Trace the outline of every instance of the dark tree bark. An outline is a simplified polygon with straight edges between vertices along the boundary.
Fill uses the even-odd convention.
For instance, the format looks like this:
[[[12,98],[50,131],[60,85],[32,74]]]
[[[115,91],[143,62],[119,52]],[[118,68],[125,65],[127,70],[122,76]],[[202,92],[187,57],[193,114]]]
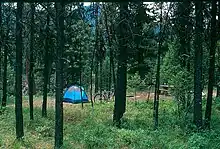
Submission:
[[[47,20],[46,35],[45,48],[44,63],[44,78],[43,93],[43,97],[42,112],[42,117],[47,117],[47,96],[48,90],[49,74],[49,50],[50,52],[49,45],[49,26],[50,18],[48,13],[47,15]],[[47,5],[47,8],[49,8],[49,2]]]
[[[5,45],[4,52],[4,64],[3,62],[4,66],[3,79],[3,92],[2,103],[2,107],[6,107],[7,93],[7,67],[8,59],[7,61],[8,53],[8,47],[9,46]]]
[[[98,5],[96,5],[98,4],[94,5],[95,9],[94,13],[95,17],[95,22],[96,28],[95,28],[96,30],[95,31],[96,35],[95,33],[96,40],[94,48],[92,54],[91,68],[90,75],[90,98],[92,106],[93,108],[93,93],[92,95],[93,89],[93,76],[92,78],[93,72],[94,60],[96,52],[97,44],[98,28],[97,30],[98,22]],[[97,81],[96,77],[97,79],[96,74],[97,76],[96,71],[95,69],[95,94],[97,92],[96,87],[97,89],[97,83],[96,81]]]
[[[96,8],[95,12],[97,16],[96,19],[96,35],[95,39],[96,37],[95,46],[95,93],[97,93],[99,89],[99,83],[98,79],[99,81],[98,77],[99,73],[98,74],[99,66],[99,56],[97,48],[98,50],[99,48],[99,32],[98,17],[98,4],[96,4]]]
[[[219,98],[220,96],[220,86],[218,84],[217,88],[217,92],[216,97]],[[219,69],[219,71],[220,71],[220,70]]]
[[[102,96],[103,88],[103,77],[104,79],[103,74],[103,69],[104,55],[104,49],[103,51],[104,46],[104,42],[102,37],[101,36],[101,31],[99,34],[99,44],[100,42],[99,47],[99,52],[98,50],[99,54],[99,65],[100,63],[99,72],[99,77],[100,81],[99,79],[100,84],[99,88],[100,86],[100,93]],[[102,97],[101,95],[101,99],[102,101]]]
[[[113,81],[114,87],[114,92],[115,94],[116,86],[116,81],[115,68],[115,64],[116,62],[114,60],[115,55],[113,49],[110,49],[110,60],[111,64],[112,68],[111,66],[112,70]],[[110,34],[112,35],[111,42],[113,41],[113,35],[115,35],[115,31],[114,33],[113,29],[114,31],[113,24],[110,29]]]
[[[3,72],[3,92],[2,103],[2,107],[6,107],[7,97],[7,75],[8,59],[8,52],[9,50],[8,43],[4,42],[4,60],[3,67],[4,71]],[[5,38],[3,37],[7,42],[9,38],[8,39],[9,35],[9,29],[8,27],[7,32]],[[9,16],[6,20],[7,27],[9,24]]]
[[[103,88],[103,73],[102,75],[103,63],[102,58],[101,58],[100,62],[100,66],[99,69],[100,67],[99,72],[100,86],[99,85],[100,89],[100,93],[102,96]],[[102,101],[102,97],[101,95],[101,99]]]
[[[127,76],[127,59],[128,39],[129,36],[128,31],[128,21],[129,17],[128,12],[128,3],[126,2],[121,2],[120,5],[120,19],[121,21],[119,25],[119,50],[118,63],[117,78],[117,82],[115,94],[115,99],[114,110],[113,121],[119,128],[121,119],[122,118],[124,113],[125,113],[126,107],[126,96]]]
[[[195,3],[196,24],[195,29],[195,44],[194,42],[195,50],[195,54],[194,69],[195,73],[194,71],[194,122],[198,129],[200,129],[202,126],[202,52],[203,54],[202,41],[203,23],[203,13],[202,15],[203,2],[198,0]]]
[[[32,120],[34,119],[33,110],[33,92],[34,82],[33,84],[34,80],[34,74],[33,70],[34,66],[33,54],[34,50],[34,27],[35,23],[34,23],[35,7],[33,2],[31,5],[31,18],[30,35],[30,43],[29,60],[29,69],[28,78],[29,96],[30,112],[30,119]]]
[[[217,91],[216,97],[219,98],[220,96],[220,64],[217,66],[216,77]],[[217,28],[218,26],[217,30],[218,28],[218,35],[217,39],[220,39],[220,2],[218,2],[218,23]],[[218,46],[218,56],[217,54],[218,57],[217,58],[220,63],[220,48]]]
[[[82,91],[82,50],[80,45],[79,49],[80,47],[80,54],[79,65],[80,69],[79,67],[80,70],[79,71],[80,75],[79,73],[80,80],[79,78],[80,84],[80,90],[81,104],[83,110],[83,104]]]
[[[210,128],[211,114],[212,106],[213,88],[215,81],[214,73],[215,67],[215,58],[216,44],[217,40],[216,35],[217,37],[216,30],[216,23],[217,5],[217,0],[212,0],[212,7],[211,14],[212,18],[211,19],[211,35],[210,40],[211,38],[210,46],[209,61],[210,59],[209,68],[209,76],[208,89],[208,93],[206,106],[205,117],[205,128],[211,129]]]
[[[99,63],[97,59],[97,55],[96,53],[95,64],[95,93],[98,93],[99,87],[98,74]]]
[[[57,28],[57,49],[56,54],[57,58],[56,65],[56,94],[55,113],[55,148],[61,148],[63,144],[63,101],[62,103],[63,95],[63,58],[62,60],[64,49],[64,38],[65,40],[64,31],[64,13],[65,7],[63,3],[58,3],[58,2],[54,5],[56,5],[56,10]]]
[[[94,107],[93,102],[93,65],[94,61],[95,49],[94,49],[92,53],[92,59],[91,64],[90,77],[90,99],[92,107],[93,108]]]
[[[16,123],[16,133],[17,139],[21,139],[24,135],[23,122],[22,102],[22,54],[23,49],[22,32],[22,18],[23,2],[18,2],[17,4],[16,21],[16,84],[15,88],[16,92],[15,101],[15,105]]]
[[[136,24],[135,29],[136,27],[136,32],[137,36],[135,37],[135,41],[137,53],[138,60],[137,58],[138,66],[138,71],[141,79],[142,81],[145,77],[146,71],[144,61],[144,50],[145,49],[141,48],[141,44],[142,38],[141,33],[143,26],[143,25],[145,21],[143,17],[147,15],[146,14],[143,6],[143,2],[139,1],[141,2],[137,2],[138,10],[137,8]]]
[[[161,55],[162,39],[162,27],[161,29],[162,23],[162,12],[163,2],[161,2],[161,7],[160,5],[161,9],[160,7],[161,11],[160,22],[161,23],[160,26],[159,42],[159,44],[157,58],[157,64],[156,79],[155,88],[154,103],[154,109],[153,113],[154,123],[154,129],[157,129],[158,127],[158,117],[159,101],[159,94],[160,78],[160,63]]]
[[[0,42],[0,84],[2,84],[2,40]],[[1,40],[3,38],[2,29],[2,4],[0,1],[0,36]],[[0,100],[1,98],[1,86],[0,88]]]

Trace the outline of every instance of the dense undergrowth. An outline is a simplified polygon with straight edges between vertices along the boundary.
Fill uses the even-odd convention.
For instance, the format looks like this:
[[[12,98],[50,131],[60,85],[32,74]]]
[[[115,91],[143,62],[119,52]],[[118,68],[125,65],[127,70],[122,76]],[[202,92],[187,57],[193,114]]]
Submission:
[[[210,131],[195,132],[190,121],[185,122],[179,117],[176,104],[171,100],[161,100],[159,112],[159,130],[153,130],[153,123],[152,114],[153,103],[144,101],[127,101],[127,110],[123,120],[121,129],[112,126],[112,120],[113,102],[96,104],[93,111],[90,104],[85,104],[83,111],[80,104],[76,105],[64,104],[64,144],[63,148],[72,149],[91,148],[98,149],[102,149],[106,148],[111,149],[128,149],[133,148],[138,149],[155,148],[162,149],[171,148],[169,149],[178,148],[185,149],[187,148],[198,149],[202,148],[207,149],[218,149],[220,145],[220,127],[219,123],[220,119],[220,104],[219,100],[215,100],[213,110],[212,123],[212,127]],[[54,107],[50,106],[48,109],[48,118],[41,118],[41,113],[40,104],[35,107],[34,112],[35,116],[33,121],[29,121],[29,110],[26,104],[23,109],[24,115],[24,120],[25,136],[22,141],[15,141],[15,116],[13,103],[6,108],[0,110],[0,148],[13,148],[17,149],[24,148],[53,148],[54,140]],[[36,99],[35,102],[40,100]]]

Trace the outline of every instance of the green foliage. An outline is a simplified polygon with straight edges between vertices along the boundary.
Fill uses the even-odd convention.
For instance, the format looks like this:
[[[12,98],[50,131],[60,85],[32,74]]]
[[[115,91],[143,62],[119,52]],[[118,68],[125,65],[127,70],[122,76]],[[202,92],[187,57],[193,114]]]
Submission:
[[[92,109],[90,104],[85,104],[83,110],[81,109],[81,105],[64,105],[64,144],[63,148],[68,149],[72,148],[81,149],[94,149],[109,148],[111,149],[126,148],[130,149],[135,148],[143,149],[160,148],[172,148],[183,149],[187,148],[192,149],[202,148],[213,149],[218,149],[219,147],[220,138],[218,134],[220,133],[219,121],[220,109],[219,110],[220,102],[217,100],[214,101],[213,114],[213,123],[210,131],[198,132],[188,131],[180,127],[181,123],[178,117],[177,108],[172,100],[161,100],[159,111],[160,115],[159,120],[159,129],[155,131],[153,129],[152,112],[153,104],[152,102],[140,101],[137,102],[127,101],[127,110],[122,121],[122,128],[118,129],[112,125],[112,116],[113,102],[99,104],[95,104],[94,111]],[[35,116],[33,121],[29,121],[29,109],[27,106],[27,99],[24,99],[24,120],[25,136],[22,141],[15,141],[14,115],[13,104],[8,106],[0,116],[0,144],[1,148],[53,148],[54,138],[54,112],[53,107],[49,106],[47,119],[41,117],[41,109],[36,107],[34,111]],[[50,105],[54,103],[49,99]],[[38,103],[40,99],[35,99]]]
[[[163,64],[161,70],[161,77],[162,83],[165,83],[169,85],[174,86],[170,91],[173,96],[174,96],[177,103],[179,107],[179,114],[183,114],[182,115],[181,117],[185,119],[186,114],[188,113],[192,105],[192,100],[193,82],[193,72],[192,74],[191,70],[187,70],[187,68],[182,68],[179,59],[176,49],[178,49],[178,46],[180,46],[176,43],[171,43],[173,44],[169,44],[169,49],[165,56],[163,60]]]
[[[145,86],[145,81],[143,80],[141,80],[140,75],[137,73],[133,74],[135,75],[130,74],[132,75],[128,75],[127,80],[127,88],[128,92],[132,92],[133,91],[136,89],[137,90],[139,90]]]

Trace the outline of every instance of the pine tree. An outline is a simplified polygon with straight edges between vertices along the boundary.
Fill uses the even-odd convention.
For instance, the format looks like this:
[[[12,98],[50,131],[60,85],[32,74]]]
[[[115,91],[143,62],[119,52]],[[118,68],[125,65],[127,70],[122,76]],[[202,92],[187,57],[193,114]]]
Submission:
[[[16,83],[15,88],[16,92],[15,99],[15,105],[16,123],[16,133],[17,139],[21,139],[24,135],[23,120],[22,103],[22,54],[23,48],[22,31],[22,18],[23,2],[18,2],[17,4],[16,21]]]
[[[34,50],[34,36],[35,38],[34,31],[35,22],[34,24],[35,7],[33,2],[31,5],[31,18],[30,35],[30,43],[29,60],[29,65],[28,78],[29,96],[30,112],[30,119],[32,120],[34,119],[33,112],[33,89],[34,83],[33,85],[34,79],[34,74],[33,70],[34,66],[33,54]]]
[[[44,80],[43,93],[43,97],[42,112],[42,117],[47,117],[47,96],[48,90],[49,74],[49,55],[50,51],[49,42],[49,33],[50,17],[48,12],[47,14],[46,28],[46,32],[45,47],[44,63]],[[49,9],[49,2],[47,5],[47,9]]]
[[[210,41],[210,46],[209,61],[210,59],[209,68],[209,74],[208,91],[207,102],[206,106],[205,117],[205,126],[206,128],[210,128],[211,115],[212,107],[213,89],[213,88],[215,81],[214,75],[215,65],[215,56],[217,36],[216,33],[216,22],[217,6],[217,2],[216,0],[212,0],[212,4],[211,17],[212,15],[211,22],[211,32],[210,37],[211,43]]]
[[[117,81],[115,95],[115,100],[114,109],[113,122],[117,125],[115,126],[120,126],[120,122],[122,117],[125,112],[126,108],[126,96],[127,76],[127,59],[128,41],[129,34],[128,33],[129,29],[128,22],[129,22],[128,3],[124,2],[123,2],[121,3],[120,4],[120,19],[121,21],[119,25],[119,49],[118,64],[117,77]]]
[[[157,129],[158,127],[158,119],[159,103],[159,94],[160,78],[160,74],[161,56],[162,40],[162,13],[163,4],[161,1],[160,8],[161,12],[160,13],[160,29],[159,40],[159,44],[157,56],[157,63],[156,78],[155,90],[154,101],[154,109],[153,113],[154,123],[154,129]]]
[[[64,9],[64,4],[60,2],[58,4],[58,1],[55,5],[56,7],[57,33],[57,48],[56,55],[57,59],[56,64],[56,94],[55,113],[55,148],[60,148],[63,144],[63,103],[62,101],[63,97],[62,92],[63,94],[63,58],[62,60],[64,49],[64,38],[65,40],[64,31],[64,13],[65,7]]]
[[[203,8],[203,3],[204,2],[196,0],[198,1],[195,1],[195,13],[196,17],[195,36],[194,47],[195,45],[195,54],[194,69],[195,73],[194,71],[194,122],[198,129],[200,129],[202,126],[202,52],[203,54],[202,41],[203,23],[203,16],[202,12]]]

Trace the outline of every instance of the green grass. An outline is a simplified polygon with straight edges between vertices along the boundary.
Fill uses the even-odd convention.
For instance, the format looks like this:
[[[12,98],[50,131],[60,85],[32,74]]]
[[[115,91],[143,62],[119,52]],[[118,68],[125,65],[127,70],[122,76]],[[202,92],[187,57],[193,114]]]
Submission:
[[[153,102],[139,101],[135,102],[129,101],[127,103],[127,111],[124,116],[121,129],[116,128],[112,124],[113,102],[96,104],[93,111],[90,104],[84,104],[84,110],[81,109],[81,104],[73,105],[64,105],[64,144],[63,148],[68,149],[129,149],[145,149],[149,148],[160,149],[185,149],[187,148],[198,149],[202,148],[207,149],[218,149],[220,145],[220,127],[219,123],[220,119],[220,103],[217,99],[214,103],[212,122],[212,129],[208,132],[194,132],[190,122],[184,123],[178,116],[177,107],[172,100],[160,101],[159,118],[159,129],[155,131],[153,128],[153,121],[152,117],[153,113]],[[24,122],[25,136],[22,141],[16,141],[15,136],[15,114],[13,105],[10,105],[6,108],[0,110],[0,148],[13,148],[17,149],[24,148],[37,148],[42,149],[53,148],[54,142],[54,106],[52,106],[54,102],[50,102],[48,110],[48,118],[41,118],[41,104],[40,99],[35,99],[34,118],[33,122],[29,120],[29,110],[26,103],[23,110],[24,114]]]

